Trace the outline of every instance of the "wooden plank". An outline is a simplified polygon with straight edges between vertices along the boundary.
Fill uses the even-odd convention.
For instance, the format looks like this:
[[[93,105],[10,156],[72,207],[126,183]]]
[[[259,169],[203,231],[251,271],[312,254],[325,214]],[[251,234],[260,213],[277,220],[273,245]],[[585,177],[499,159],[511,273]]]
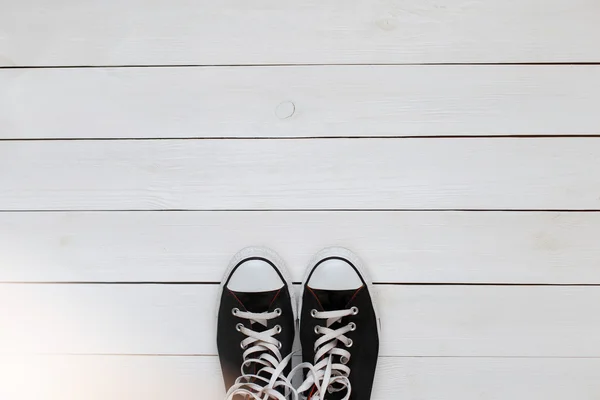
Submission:
[[[7,141],[0,143],[0,186],[3,192],[0,198],[0,210],[38,210],[219,209],[490,209],[600,209],[597,187],[600,150],[600,138],[471,139],[434,139],[210,140],[91,141]]]
[[[0,43],[1,65],[156,65],[213,64],[407,63],[599,62],[598,46],[589,38],[600,37],[600,27],[597,23],[598,5],[594,0],[545,0],[542,9],[536,0],[447,0],[443,2],[403,1],[396,0],[354,1],[330,0],[295,2],[277,2],[270,0],[258,0],[251,3],[229,0],[221,2],[183,0],[146,2],[142,0],[123,2],[112,0],[95,3],[74,3],[68,0],[46,1],[42,0],[12,1],[5,4],[0,15]]]
[[[9,282],[207,282],[220,282],[225,267],[234,253],[248,245],[265,245],[276,249],[286,261],[294,280],[301,282],[306,265],[314,253],[325,245],[343,245],[356,251],[371,269],[375,282],[600,284],[600,249],[596,240],[600,235],[600,213],[510,212],[268,212],[0,212],[0,281]]]
[[[0,138],[145,138],[186,137],[270,137],[369,136],[524,135],[600,134],[596,105],[600,103],[600,68],[594,65],[498,66],[362,66],[219,68],[35,69],[0,69]]]
[[[219,399],[224,395],[217,357],[170,357],[94,356],[0,356],[0,370],[4,379],[0,382],[0,394],[4,398],[15,400],[57,399],[70,400],[127,400],[134,399],[171,400]],[[580,400],[596,400],[600,391],[600,360],[595,358],[413,358],[386,357],[379,361],[373,400],[387,400],[395,398],[422,399],[478,400],[483,397],[490,400],[563,400],[571,397]]]
[[[2,375],[0,382],[0,396],[5,399],[18,400],[58,399],[65,400],[128,400],[135,399],[144,400],[191,399],[216,399],[223,398],[223,385],[217,357],[163,357],[105,356],[14,356],[0,355],[0,371]]]
[[[600,316],[596,310],[600,300],[600,288],[592,286],[498,286],[378,285],[375,294],[380,309],[382,322],[381,356],[453,356],[600,357]],[[215,355],[215,321],[217,285],[126,285],[5,284],[0,287],[0,304],[9,304],[0,310],[0,353],[132,354]]]

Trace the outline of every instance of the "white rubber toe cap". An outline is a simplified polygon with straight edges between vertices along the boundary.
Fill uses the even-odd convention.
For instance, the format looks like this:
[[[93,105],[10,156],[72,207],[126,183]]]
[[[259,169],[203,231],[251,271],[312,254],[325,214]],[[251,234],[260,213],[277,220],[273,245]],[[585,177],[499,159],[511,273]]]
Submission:
[[[265,261],[261,260],[251,259],[244,262],[234,270],[227,284],[227,289],[238,292],[249,292],[251,293],[277,290],[283,287],[285,283],[272,265]]]
[[[312,273],[308,282],[307,283],[309,287],[313,289],[332,290],[346,290],[357,289],[363,285],[363,283],[360,277],[354,268],[346,261],[339,259],[331,259],[319,263]]]

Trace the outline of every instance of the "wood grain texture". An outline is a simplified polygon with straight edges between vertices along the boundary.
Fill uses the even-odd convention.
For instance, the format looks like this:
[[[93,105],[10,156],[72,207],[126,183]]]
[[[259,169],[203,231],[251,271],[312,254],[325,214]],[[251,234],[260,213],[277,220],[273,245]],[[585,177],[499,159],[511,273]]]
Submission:
[[[3,191],[0,203],[1,210],[48,210],[199,209],[511,209],[600,209],[598,178],[600,147],[600,138],[490,139],[434,139],[212,140],[106,141],[7,141],[0,143],[0,186]]]
[[[597,311],[600,295],[598,286],[463,286],[377,285],[375,295],[382,321],[381,356],[595,357],[600,356],[600,316]],[[117,285],[5,284],[0,287],[0,304],[11,304],[0,311],[0,353],[128,354],[215,355],[215,319],[218,285]]]
[[[0,395],[4,398],[15,400],[59,399],[66,400],[128,400],[132,399],[153,400],[177,400],[221,399],[224,394],[217,357],[177,357],[87,356],[4,356],[0,357],[0,370],[4,379],[0,383]],[[395,398],[439,400],[479,400],[483,397],[489,400],[563,400],[571,397],[580,400],[596,400],[600,391],[600,360],[595,358],[582,359],[564,358],[559,359],[545,358],[405,358],[388,357],[380,359],[372,400],[387,400]]]
[[[546,0],[542,5],[536,0],[447,0],[442,3],[418,0],[351,0],[307,1],[296,3],[259,0],[251,3],[229,0],[220,2],[181,0],[155,0],[150,5],[144,0],[132,0],[125,3],[114,0],[92,3],[80,3],[69,0],[46,1],[42,0],[5,1],[0,17],[0,65],[38,66],[59,65],[131,65],[333,63],[468,63],[600,61],[600,54],[593,38],[600,36],[600,27],[597,23],[598,3],[593,0]]]
[[[596,239],[600,236],[600,213],[511,212],[264,212],[0,212],[0,281],[9,282],[219,282],[224,269],[235,252],[248,245],[265,245],[277,250],[286,261],[294,280],[301,281],[307,264],[313,254],[326,245],[343,245],[356,251],[364,260],[375,282],[600,284],[600,250]]]
[[[177,68],[11,69],[0,70],[0,138],[154,138],[177,137],[292,137],[347,136],[545,135],[598,134],[600,130],[596,105],[600,103],[600,67],[587,65],[481,66],[445,66],[346,66]]]

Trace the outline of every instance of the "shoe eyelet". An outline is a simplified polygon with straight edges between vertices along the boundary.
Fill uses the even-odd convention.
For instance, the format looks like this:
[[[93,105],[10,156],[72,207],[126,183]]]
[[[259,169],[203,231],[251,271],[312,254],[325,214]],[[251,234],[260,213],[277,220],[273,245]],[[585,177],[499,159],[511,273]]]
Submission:
[[[318,325],[314,327],[314,330],[315,334],[320,334],[320,325],[319,327]]]
[[[316,309],[312,309],[310,313],[311,317],[316,318],[317,311]]]
[[[353,346],[353,342],[352,339],[349,339],[349,341],[346,345],[345,343],[346,348],[347,346],[348,348]]]
[[[234,308],[232,309],[232,313],[235,317],[237,314],[240,310],[238,308]]]
[[[277,308],[274,310],[277,316],[281,316],[282,314],[282,310],[281,308]]]
[[[327,392],[331,394],[332,392],[333,394],[333,389],[330,385],[329,387],[328,385]]]
[[[240,345],[241,349],[242,349],[244,350],[248,347],[244,345],[243,342],[240,342]]]
[[[351,307],[352,315],[356,315],[360,312],[359,311],[358,307],[354,306],[352,308]]]
[[[242,323],[238,323],[236,326],[236,330],[239,332],[241,332],[242,328],[244,328],[244,325]]]
[[[280,325],[276,325],[275,327],[276,333],[277,334],[281,333],[282,331],[282,327]]]
[[[357,326],[356,325],[354,322],[351,322],[349,323],[350,331],[355,331]]]
[[[282,343],[280,342],[278,342],[277,347],[278,349],[282,349]]]
[[[340,358],[340,362],[345,365],[346,364],[349,362],[349,358],[345,357],[346,356],[341,356]]]

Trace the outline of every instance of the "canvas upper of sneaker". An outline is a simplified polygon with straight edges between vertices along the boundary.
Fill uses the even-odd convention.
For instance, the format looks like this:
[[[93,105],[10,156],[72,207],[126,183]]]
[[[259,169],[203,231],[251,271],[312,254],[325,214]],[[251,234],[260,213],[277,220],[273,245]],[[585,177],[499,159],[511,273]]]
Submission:
[[[290,285],[283,272],[283,265],[278,265],[278,258],[270,252],[255,249],[242,251],[243,256],[237,255],[223,281],[217,318],[217,347],[226,389],[239,389],[236,393],[240,394],[257,386],[269,386],[268,382],[277,383],[279,393],[285,393],[283,382],[290,369],[290,356],[295,334],[295,312]],[[277,371],[278,376],[273,379],[273,370],[284,364],[283,371]],[[245,361],[244,372],[247,376],[242,375],[242,365]],[[240,281],[238,274],[244,278]],[[236,395],[235,399],[244,397]],[[265,278],[268,282],[260,281]]]
[[[330,400],[342,400],[348,398],[352,400],[370,400],[379,350],[379,323],[372,297],[370,284],[364,276],[358,258],[345,249],[330,249],[321,253],[311,265],[303,286],[300,314],[300,337],[302,348],[303,361],[330,370],[333,376],[339,376],[319,393],[317,385],[313,385],[305,392],[309,397]],[[332,278],[339,274],[337,282]],[[346,378],[350,390],[345,387]],[[324,385],[322,378],[317,384]],[[310,381],[311,372],[306,375]],[[331,271],[321,271],[330,267]],[[323,340],[330,336],[332,340]],[[320,377],[327,376],[324,372]]]

